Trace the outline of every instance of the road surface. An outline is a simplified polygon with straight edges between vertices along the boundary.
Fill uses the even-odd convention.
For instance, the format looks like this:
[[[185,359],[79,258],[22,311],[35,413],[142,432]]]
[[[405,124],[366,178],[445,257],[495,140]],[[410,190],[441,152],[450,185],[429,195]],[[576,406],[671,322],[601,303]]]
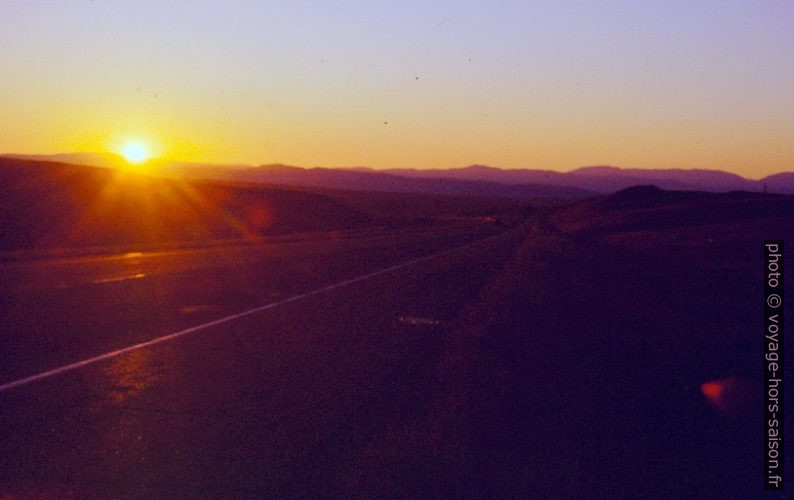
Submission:
[[[329,238],[318,235],[254,246],[2,264],[2,365],[0,405],[0,496],[87,497],[270,496],[322,490],[321,478],[334,467],[332,443],[344,436],[364,436],[384,420],[376,400],[404,391],[425,360],[437,354],[443,324],[456,316],[509,256],[522,231],[499,233],[497,227],[459,225],[441,228],[394,231]],[[279,305],[76,368],[11,387],[14,381],[269,304]],[[284,300],[332,285],[328,289],[293,300]],[[393,266],[435,254],[439,255],[389,270]],[[356,277],[371,274],[366,278],[335,286]]]

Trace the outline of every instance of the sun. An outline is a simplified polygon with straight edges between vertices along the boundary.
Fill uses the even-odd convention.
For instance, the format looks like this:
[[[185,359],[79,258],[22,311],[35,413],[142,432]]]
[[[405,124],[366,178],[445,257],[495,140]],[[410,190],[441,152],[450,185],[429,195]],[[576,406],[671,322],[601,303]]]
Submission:
[[[137,141],[131,141],[124,144],[121,149],[121,154],[129,163],[138,164],[145,162],[150,158],[150,153],[148,147],[144,143]]]

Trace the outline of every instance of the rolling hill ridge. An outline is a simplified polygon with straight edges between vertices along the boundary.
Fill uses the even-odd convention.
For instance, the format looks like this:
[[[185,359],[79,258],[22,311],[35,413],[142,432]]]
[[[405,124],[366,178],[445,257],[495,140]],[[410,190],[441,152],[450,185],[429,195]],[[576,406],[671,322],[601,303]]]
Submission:
[[[482,165],[445,169],[417,169],[409,168],[375,169],[364,167],[336,168],[317,167],[307,168],[278,164],[254,166],[235,164],[229,165],[177,162],[153,161],[153,165],[165,176],[327,188],[385,192],[405,192],[462,196],[471,195],[516,198],[581,198],[596,194],[606,194],[637,185],[654,185],[663,189],[717,192],[746,191],[794,194],[794,173],[786,172],[775,174],[759,179],[748,179],[733,173],[712,169],[658,169],[624,168],[612,166],[586,166],[567,172],[538,169],[505,169]],[[50,155],[6,155],[14,158],[62,162],[107,167],[118,166],[122,160],[116,155],[89,153]]]

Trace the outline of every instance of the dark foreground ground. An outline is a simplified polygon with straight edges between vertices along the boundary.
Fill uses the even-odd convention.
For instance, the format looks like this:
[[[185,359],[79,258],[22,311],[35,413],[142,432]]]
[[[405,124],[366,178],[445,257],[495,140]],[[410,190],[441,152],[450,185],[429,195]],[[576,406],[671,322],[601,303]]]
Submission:
[[[325,256],[295,247],[296,258],[254,259],[241,267],[186,265],[197,257],[152,258],[148,269],[184,265],[172,281],[160,276],[147,287],[145,278],[98,283],[78,272],[63,271],[71,295],[96,293],[52,313],[66,299],[43,279],[8,282],[6,305],[23,296],[52,301],[41,312],[4,319],[4,338],[17,338],[10,364],[1,382],[189,325],[181,310],[201,311],[194,324],[265,301],[271,274],[281,297],[483,238],[465,248],[66,373],[0,392],[0,496],[79,497],[540,497],[649,498],[760,497],[762,482],[760,387],[763,239],[791,239],[794,207],[788,198],[736,195],[670,195],[653,190],[636,190],[545,212],[498,236],[488,230],[413,235],[358,247],[345,245]],[[705,397],[702,383],[728,381],[735,398]],[[227,295],[236,297],[220,311],[199,308]],[[52,332],[60,323],[71,326],[69,338]],[[102,324],[80,334],[93,316]],[[320,282],[311,277],[338,271]]]

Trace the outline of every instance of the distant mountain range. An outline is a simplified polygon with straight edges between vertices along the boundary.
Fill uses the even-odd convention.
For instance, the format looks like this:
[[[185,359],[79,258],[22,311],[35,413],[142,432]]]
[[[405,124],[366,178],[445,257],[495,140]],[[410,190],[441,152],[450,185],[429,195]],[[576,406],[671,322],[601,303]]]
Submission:
[[[718,170],[696,169],[656,169],[622,168],[611,166],[596,166],[584,167],[568,172],[532,169],[502,169],[479,165],[446,170],[438,169],[428,170],[406,169],[381,171],[409,177],[436,178],[440,177],[473,180],[485,180],[498,183],[552,185],[580,188],[599,193],[610,193],[637,185],[652,185],[669,190],[693,190],[713,192],[744,191],[765,191],[784,193],[794,193],[794,173],[785,173],[777,174],[758,180],[748,179],[735,174]]]
[[[256,166],[207,164],[153,161],[161,175],[223,180],[227,181],[369,191],[422,193],[452,195],[474,195],[516,198],[580,198],[598,194],[611,193],[636,185],[651,185],[670,190],[693,190],[713,192],[743,191],[794,194],[794,171],[775,174],[759,180],[748,179],[735,174],[718,170],[694,169],[647,169],[598,166],[583,167],[569,172],[533,169],[503,169],[480,165],[446,169],[394,169],[378,170],[365,167],[349,168],[305,168],[277,164]],[[110,154],[76,153],[53,155],[4,155],[8,157],[41,161],[54,161],[95,166],[114,167],[124,163],[121,158]]]

